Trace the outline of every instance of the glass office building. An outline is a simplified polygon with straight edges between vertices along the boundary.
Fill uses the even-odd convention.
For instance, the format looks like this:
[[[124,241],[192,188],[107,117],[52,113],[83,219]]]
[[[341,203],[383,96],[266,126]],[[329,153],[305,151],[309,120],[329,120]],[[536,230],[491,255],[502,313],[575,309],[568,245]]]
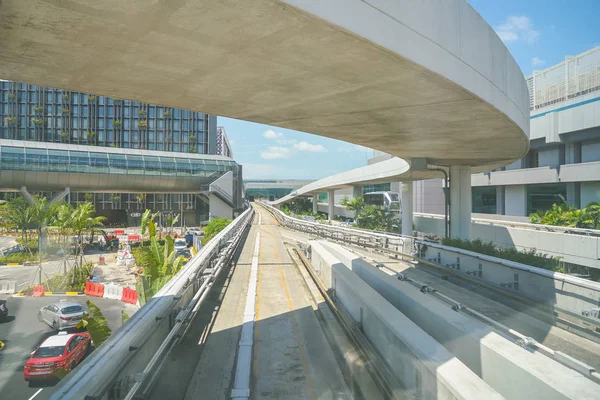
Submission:
[[[0,81],[0,113],[3,123],[0,129],[0,138],[9,139],[65,143],[191,153],[214,154],[216,143],[216,117],[203,113],[114,98],[8,81]]]
[[[0,81],[0,139],[93,146],[98,148],[99,153],[90,158],[89,152],[81,152],[81,159],[77,158],[79,153],[71,150],[65,162],[57,164],[58,156],[43,154],[37,158],[33,149],[26,154],[28,167],[40,170],[73,171],[94,173],[113,172],[125,168],[130,175],[142,170],[144,174],[166,174],[177,165],[177,174],[206,174],[204,170],[195,170],[194,155],[209,154],[233,157],[224,129],[217,129],[215,116],[198,112],[127,100],[9,81]],[[70,193],[69,200],[73,203],[86,199],[94,201],[99,215],[109,216],[109,223],[135,224],[138,214],[147,207],[156,211],[175,212],[185,211],[188,226],[200,224],[209,216],[208,201],[202,196],[190,193],[132,193],[128,191],[120,193]],[[103,148],[119,148],[169,152],[175,159],[128,154],[121,159],[115,154],[101,154]],[[9,159],[12,155],[7,152],[2,157],[3,170],[7,168],[8,163],[21,163],[23,154],[14,154],[15,159]],[[241,168],[231,160],[234,165],[234,193],[241,185]],[[191,161],[182,164],[181,153],[189,154]]]

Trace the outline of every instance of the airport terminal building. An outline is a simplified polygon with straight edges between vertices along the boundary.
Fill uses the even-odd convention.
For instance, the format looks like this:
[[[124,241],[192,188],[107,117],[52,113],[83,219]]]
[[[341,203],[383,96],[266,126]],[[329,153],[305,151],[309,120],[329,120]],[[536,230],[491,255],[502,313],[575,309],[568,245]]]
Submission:
[[[504,215],[526,220],[528,215],[538,210],[547,210],[555,203],[564,203],[581,208],[592,202],[600,202],[600,46],[578,55],[566,57],[565,61],[542,71],[534,71],[533,75],[526,78],[530,93],[530,150],[523,158],[503,168],[483,173],[472,175],[472,213]],[[414,212],[443,214],[444,198],[441,179],[413,182]],[[381,161],[390,157],[377,151],[371,162]]]
[[[5,197],[25,186],[30,192],[42,192],[46,197],[70,187],[68,199],[71,203],[87,200],[95,203],[98,214],[108,216],[109,223],[136,224],[142,211],[147,208],[165,213],[181,213],[187,226],[202,224],[212,217],[231,216],[242,207],[242,167],[232,160],[233,155],[224,129],[216,126],[216,116],[193,111],[15,82],[0,80],[0,187]]]

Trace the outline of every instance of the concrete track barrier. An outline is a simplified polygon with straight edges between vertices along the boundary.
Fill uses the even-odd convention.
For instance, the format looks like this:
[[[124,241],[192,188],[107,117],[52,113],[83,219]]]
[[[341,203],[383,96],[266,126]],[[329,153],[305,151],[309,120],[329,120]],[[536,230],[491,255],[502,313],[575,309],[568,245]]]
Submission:
[[[408,282],[400,281],[394,276],[386,273],[335,243],[326,243],[322,246],[331,252],[339,263],[350,270],[384,298],[399,311],[440,343],[505,398],[526,400],[534,398],[555,399],[593,399],[600,391],[600,386],[571,369],[538,352],[523,348],[506,338],[502,333],[464,313],[452,311],[450,306],[429,295],[424,295],[419,288]]]
[[[336,300],[357,324],[359,328],[372,345],[378,352],[399,383],[398,387],[392,388],[396,398],[447,399],[502,399],[499,394],[446,349],[388,302],[379,294],[328,252],[324,247],[317,243],[311,246],[311,262],[324,282],[332,282],[329,286],[335,294]]]

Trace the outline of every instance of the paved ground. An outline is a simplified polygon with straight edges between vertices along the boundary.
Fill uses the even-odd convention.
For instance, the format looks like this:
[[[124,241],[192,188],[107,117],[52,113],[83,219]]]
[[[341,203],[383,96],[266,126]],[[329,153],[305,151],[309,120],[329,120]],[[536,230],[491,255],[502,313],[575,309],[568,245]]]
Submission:
[[[235,361],[245,303],[252,255],[257,231],[261,233],[261,237],[253,362],[251,378],[251,399],[340,399],[349,398],[346,387],[332,351],[329,347],[296,268],[292,263],[285,249],[279,230],[268,213],[257,207],[262,216],[257,216],[245,242],[236,266],[210,301],[201,318],[195,321],[190,333],[180,348],[174,352],[152,394],[151,399],[180,398],[193,399],[197,398],[218,399],[229,398],[234,377]]]
[[[0,353],[0,399],[28,400],[40,390],[35,399],[41,399],[48,398],[52,391],[52,385],[27,384],[23,377],[23,366],[29,355],[44,339],[54,334],[51,328],[37,319],[37,313],[40,308],[53,302],[57,302],[66,297],[47,297],[37,298],[29,297],[19,298],[0,295],[0,298],[8,300],[7,305],[9,309],[9,322],[0,323],[0,339],[4,341],[6,345],[5,349]],[[69,297],[69,300],[74,300],[85,306],[85,302],[88,298],[100,307],[107,319],[110,328],[114,331],[121,326],[121,309],[131,316],[138,309],[134,306],[114,300],[82,296],[80,297]]]
[[[33,283],[37,284],[39,280],[37,272],[38,270],[38,265],[29,265],[27,266],[0,266],[0,280],[17,281],[17,291],[26,287],[28,283]],[[46,276],[51,276],[56,272],[62,268],[62,261],[51,261],[42,264],[43,272],[43,280],[47,279]]]

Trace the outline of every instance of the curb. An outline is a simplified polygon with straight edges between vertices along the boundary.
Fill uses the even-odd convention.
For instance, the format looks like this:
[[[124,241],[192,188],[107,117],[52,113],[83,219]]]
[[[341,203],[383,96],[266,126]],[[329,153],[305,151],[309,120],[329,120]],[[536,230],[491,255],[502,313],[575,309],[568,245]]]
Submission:
[[[0,266],[19,267],[29,266],[38,265],[38,263],[36,262],[34,263],[26,263],[22,264],[16,263],[12,263],[0,264]],[[42,260],[42,263],[47,263],[50,261],[46,260]]]
[[[44,292],[44,297],[63,296],[84,296],[84,292]],[[17,293],[12,296],[17,297],[32,297],[25,295],[22,291]]]

